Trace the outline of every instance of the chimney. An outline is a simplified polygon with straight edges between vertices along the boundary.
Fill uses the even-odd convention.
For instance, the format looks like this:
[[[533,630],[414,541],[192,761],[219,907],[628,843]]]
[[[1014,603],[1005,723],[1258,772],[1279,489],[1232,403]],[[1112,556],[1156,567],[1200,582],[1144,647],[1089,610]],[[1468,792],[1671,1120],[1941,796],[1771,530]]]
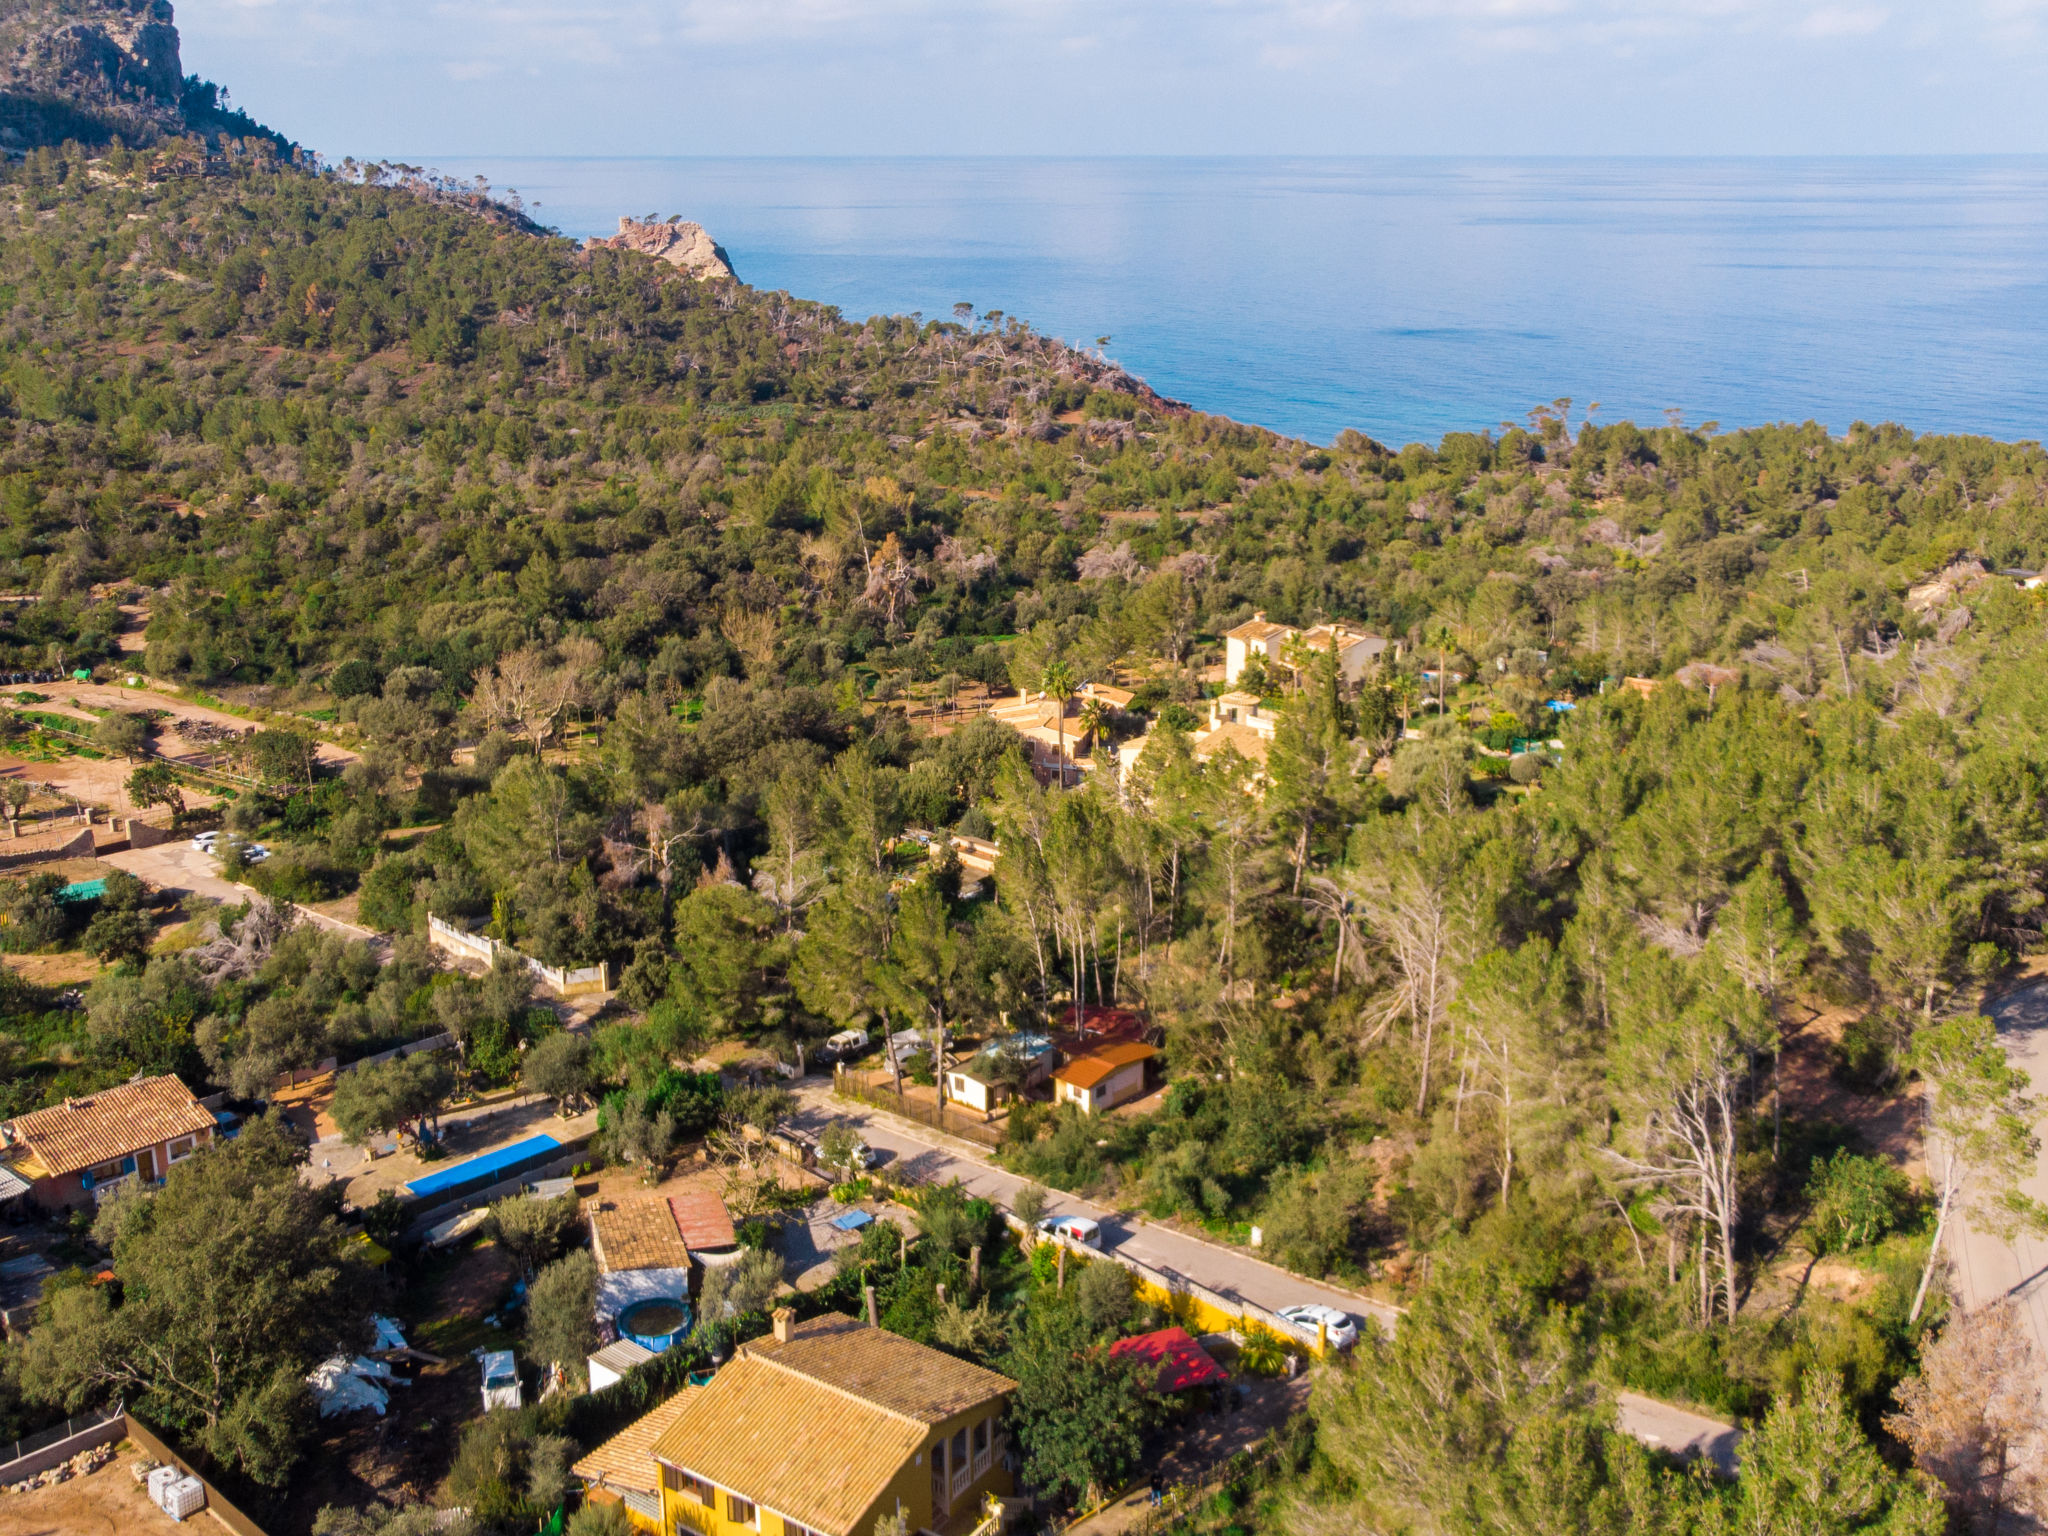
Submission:
[[[784,1307],[775,1310],[772,1316],[773,1333],[776,1341],[787,1344],[793,1340],[796,1323],[796,1315],[792,1308]]]
[[[1266,622],[1267,616],[1265,611],[1255,611],[1254,618],[1254,622]]]

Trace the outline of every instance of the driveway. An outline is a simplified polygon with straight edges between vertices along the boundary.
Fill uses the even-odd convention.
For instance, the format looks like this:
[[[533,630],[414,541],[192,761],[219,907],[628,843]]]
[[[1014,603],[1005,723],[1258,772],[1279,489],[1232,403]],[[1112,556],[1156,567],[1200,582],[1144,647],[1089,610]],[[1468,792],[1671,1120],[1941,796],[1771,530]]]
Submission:
[[[1618,1427],[1625,1433],[1650,1446],[1681,1456],[1701,1454],[1709,1458],[1725,1475],[1735,1475],[1740,1432],[1736,1427],[1633,1392],[1616,1392]]]
[[[2048,1239],[2023,1234],[2010,1242],[1963,1223],[1949,1247],[1956,1293],[1966,1309],[1974,1309],[2010,1295],[2016,1299],[2035,1344],[2037,1364],[2048,1386]],[[1984,1012],[1993,1019],[2010,1062],[2030,1076],[2039,1101],[2048,1087],[2048,978],[2037,978],[1985,1003]],[[2038,1200],[2048,1201],[2048,1152],[2021,1188]]]
[[[143,849],[127,849],[99,855],[101,861],[122,868],[164,891],[205,896],[231,906],[260,898],[259,892],[224,879],[218,859],[194,847],[190,838]],[[308,922],[351,939],[368,940],[382,947],[386,941],[380,933],[302,906],[294,908]]]

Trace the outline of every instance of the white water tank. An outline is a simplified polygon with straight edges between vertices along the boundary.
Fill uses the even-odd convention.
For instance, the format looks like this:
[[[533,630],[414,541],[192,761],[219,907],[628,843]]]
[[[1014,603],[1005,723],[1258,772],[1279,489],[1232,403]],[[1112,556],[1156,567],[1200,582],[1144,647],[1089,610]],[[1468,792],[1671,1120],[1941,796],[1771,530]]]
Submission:
[[[174,1520],[181,1521],[205,1508],[206,1501],[205,1487],[197,1477],[187,1475],[168,1485],[161,1496],[160,1507]]]
[[[152,1504],[163,1507],[163,1491],[186,1474],[174,1466],[157,1466],[148,1473],[146,1481],[147,1494]]]

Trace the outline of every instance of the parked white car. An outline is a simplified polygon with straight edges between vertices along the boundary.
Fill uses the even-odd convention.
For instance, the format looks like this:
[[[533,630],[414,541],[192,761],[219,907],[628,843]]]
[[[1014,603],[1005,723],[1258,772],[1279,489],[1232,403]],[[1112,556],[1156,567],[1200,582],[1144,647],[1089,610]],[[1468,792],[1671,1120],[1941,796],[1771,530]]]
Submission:
[[[866,1030],[848,1029],[834,1034],[825,1041],[821,1056],[832,1061],[851,1061],[866,1051],[871,1040]]]
[[[1349,1314],[1328,1306],[1319,1304],[1302,1304],[1278,1309],[1278,1315],[1302,1331],[1309,1343],[1317,1338],[1319,1325],[1326,1327],[1329,1344],[1340,1349],[1349,1349],[1355,1345],[1358,1335],[1356,1322]]]
[[[1078,1244],[1098,1251],[1102,1249],[1100,1224],[1092,1218],[1070,1215],[1042,1219],[1038,1224],[1038,1230],[1044,1234],[1065,1238]]]

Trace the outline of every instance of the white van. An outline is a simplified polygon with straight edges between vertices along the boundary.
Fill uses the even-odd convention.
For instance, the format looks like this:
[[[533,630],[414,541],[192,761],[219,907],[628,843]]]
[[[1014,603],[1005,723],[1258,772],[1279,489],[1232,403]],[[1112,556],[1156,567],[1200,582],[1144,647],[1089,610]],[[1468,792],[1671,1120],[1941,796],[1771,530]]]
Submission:
[[[1096,1220],[1082,1216],[1069,1215],[1042,1219],[1038,1224],[1038,1230],[1044,1234],[1067,1239],[1082,1246],[1098,1251],[1102,1249],[1100,1225]]]
[[[866,1051],[871,1039],[866,1031],[858,1028],[840,1031],[829,1037],[824,1046],[824,1053],[833,1061],[851,1061]]]

